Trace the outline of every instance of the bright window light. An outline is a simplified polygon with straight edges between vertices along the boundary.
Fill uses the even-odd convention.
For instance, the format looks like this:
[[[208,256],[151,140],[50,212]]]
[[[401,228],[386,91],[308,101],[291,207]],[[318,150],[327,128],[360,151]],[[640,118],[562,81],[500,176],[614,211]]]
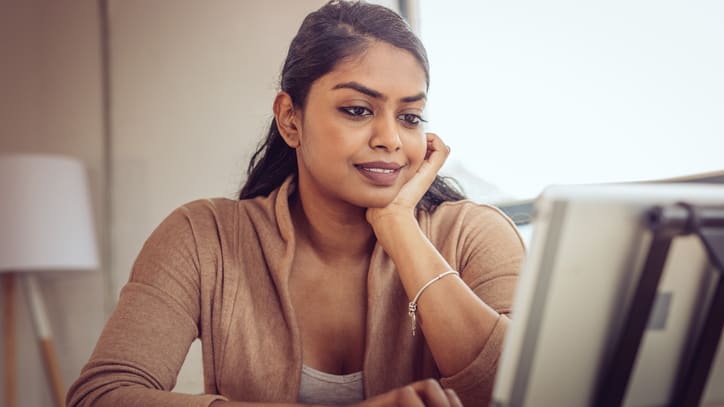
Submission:
[[[506,200],[532,198],[547,184],[609,182],[668,178],[724,170],[724,2],[716,0],[687,1],[609,1],[603,2],[537,1],[420,0],[420,31],[431,60],[431,84],[428,108],[429,130],[436,132],[452,147],[452,154],[442,173],[457,176],[474,199],[497,202]]]

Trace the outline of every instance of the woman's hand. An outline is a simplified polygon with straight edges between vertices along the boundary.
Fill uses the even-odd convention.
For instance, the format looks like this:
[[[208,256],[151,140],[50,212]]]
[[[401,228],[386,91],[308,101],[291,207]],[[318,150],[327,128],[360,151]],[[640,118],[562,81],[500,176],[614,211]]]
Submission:
[[[409,215],[414,214],[414,210],[417,204],[433,182],[435,177],[449,155],[450,150],[436,134],[432,133],[426,133],[427,141],[427,150],[425,158],[422,164],[412,178],[405,183],[394,200],[384,208],[368,208],[366,214],[367,221],[374,227],[376,222],[385,217],[392,215]]]
[[[436,380],[430,379],[426,379],[387,392],[348,407],[463,407],[462,403],[453,389],[443,389]],[[251,403],[222,401],[218,400],[211,403],[210,407],[251,407],[255,406],[284,407],[302,407],[302,404]]]
[[[443,389],[438,382],[432,379],[427,380],[419,381],[403,387],[392,390],[354,405],[351,407],[463,407],[462,403],[453,389]]]

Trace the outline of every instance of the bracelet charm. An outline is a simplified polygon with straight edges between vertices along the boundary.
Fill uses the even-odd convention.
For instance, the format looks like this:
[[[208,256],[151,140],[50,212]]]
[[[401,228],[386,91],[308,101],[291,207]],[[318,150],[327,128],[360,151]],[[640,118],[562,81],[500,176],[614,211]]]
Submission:
[[[442,278],[453,273],[459,277],[459,272],[455,270],[449,270],[442,273],[433,278],[421,287],[413,299],[408,306],[408,313],[410,317],[411,321],[412,329],[412,336],[415,336],[416,332],[416,325],[417,327],[416,319],[417,303],[423,291],[431,285]]]

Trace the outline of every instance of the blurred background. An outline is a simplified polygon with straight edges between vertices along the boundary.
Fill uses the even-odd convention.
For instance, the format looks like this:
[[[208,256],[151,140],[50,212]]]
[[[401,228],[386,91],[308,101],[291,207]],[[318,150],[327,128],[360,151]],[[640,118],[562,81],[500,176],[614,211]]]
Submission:
[[[287,46],[305,15],[325,2],[321,0],[244,1],[236,0],[102,0],[98,1],[0,0],[0,153],[40,152],[68,155],[81,160],[88,167],[97,237],[101,254],[101,272],[41,281],[54,335],[63,380],[68,387],[88,357],[143,242],[159,222],[177,206],[196,198],[217,196],[234,197],[243,181],[247,163],[271,118],[271,107]],[[724,168],[724,3],[716,1],[612,1],[593,6],[570,1],[534,2],[394,0],[379,2],[405,15],[428,47],[432,76],[428,110],[429,130],[439,133],[452,147],[452,155],[442,172],[457,177],[472,199],[482,202],[503,203],[534,198],[546,184],[643,180],[715,173]],[[52,405],[24,299],[19,297],[17,309],[18,404],[26,407]],[[203,391],[199,345],[194,343],[175,390],[196,393]]]

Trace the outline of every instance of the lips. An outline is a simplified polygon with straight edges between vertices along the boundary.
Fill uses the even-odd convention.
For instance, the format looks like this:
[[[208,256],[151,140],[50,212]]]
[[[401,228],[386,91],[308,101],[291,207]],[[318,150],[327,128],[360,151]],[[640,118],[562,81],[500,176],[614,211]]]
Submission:
[[[371,162],[356,164],[354,165],[357,169],[366,179],[379,186],[390,186],[394,184],[400,173],[400,169],[404,166],[396,163],[377,161],[375,162]]]

